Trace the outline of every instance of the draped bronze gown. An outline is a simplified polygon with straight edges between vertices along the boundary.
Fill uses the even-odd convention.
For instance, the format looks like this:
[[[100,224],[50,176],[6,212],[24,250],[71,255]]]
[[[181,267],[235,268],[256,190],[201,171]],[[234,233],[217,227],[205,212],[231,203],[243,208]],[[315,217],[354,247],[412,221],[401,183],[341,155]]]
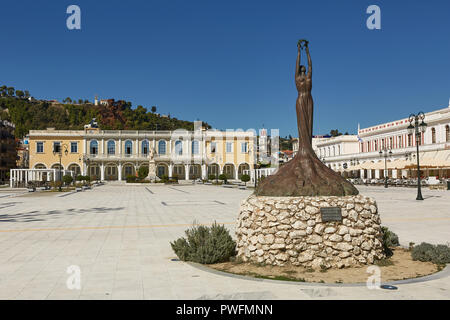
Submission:
[[[311,93],[312,85],[312,65],[308,47],[306,47],[306,51],[308,59],[308,73],[301,72],[299,66],[301,50],[299,47],[295,76],[295,80],[298,93],[296,105],[297,120],[299,137],[299,150],[295,157],[287,163],[281,166],[275,174],[268,177],[261,181],[255,192],[258,196],[334,196],[357,195],[358,191],[354,186],[340,175],[322,163],[313,150],[312,146],[313,114],[313,101]]]

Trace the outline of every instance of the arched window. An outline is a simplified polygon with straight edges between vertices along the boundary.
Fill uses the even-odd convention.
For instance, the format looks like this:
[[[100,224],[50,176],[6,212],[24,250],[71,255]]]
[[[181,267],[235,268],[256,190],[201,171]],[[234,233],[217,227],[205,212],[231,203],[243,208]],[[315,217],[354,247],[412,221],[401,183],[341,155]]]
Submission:
[[[93,155],[97,155],[98,153],[98,141],[96,140],[92,140],[90,143],[90,154]]]
[[[193,140],[192,143],[192,154],[199,154],[199,142],[197,140]]]
[[[132,153],[132,142],[131,140],[127,140],[125,143],[125,154],[127,155],[131,155]]]
[[[436,143],[436,132],[435,128],[433,128],[431,129],[432,137],[432,143]]]
[[[446,142],[450,142],[450,126],[448,125],[447,124],[445,128],[446,132]]]
[[[142,154],[147,155],[149,152],[149,144],[148,140],[143,140],[141,146],[142,146],[141,150]]]
[[[114,155],[115,153],[115,141],[113,140],[109,140],[107,143],[107,154],[110,155]]]
[[[158,143],[158,153],[162,155],[166,154],[166,141],[162,140],[161,139]]]
[[[178,155],[182,155],[183,151],[182,145],[182,141],[178,140],[175,143],[175,154]]]

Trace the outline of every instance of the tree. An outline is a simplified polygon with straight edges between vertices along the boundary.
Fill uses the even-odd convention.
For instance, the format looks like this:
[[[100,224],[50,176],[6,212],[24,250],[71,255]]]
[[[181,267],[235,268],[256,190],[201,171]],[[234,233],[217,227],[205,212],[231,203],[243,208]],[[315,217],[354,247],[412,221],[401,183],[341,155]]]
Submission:
[[[154,113],[156,113],[157,109],[156,106],[152,106],[151,108],[151,112]]]
[[[338,129],[334,129],[336,130],[332,130],[331,129],[330,134],[332,137],[336,137],[342,135],[341,131],[340,133]]]
[[[25,90],[24,93],[26,98],[29,98],[30,96],[30,94],[28,90]]]
[[[66,98],[62,101],[65,103],[70,103],[68,104],[72,103],[72,99],[69,97]]]
[[[246,174],[243,174],[241,177],[241,181],[245,183],[245,186],[247,182],[250,181],[250,176]]]
[[[149,168],[146,166],[141,166],[138,170],[138,176],[140,179],[144,179],[148,176],[149,172]]]
[[[227,178],[226,174],[220,174],[218,178],[220,178],[218,179],[224,181],[225,184],[227,184]]]
[[[72,184],[73,179],[71,175],[64,175],[62,179],[63,181],[66,185],[70,185],[71,182]]]
[[[13,97],[15,92],[15,91],[14,87],[9,87],[8,86],[7,91],[8,96]]]
[[[20,98],[21,98],[25,95],[23,91],[21,90],[16,90],[16,96]]]
[[[4,97],[5,96],[7,95],[7,87],[8,86],[4,85],[0,87],[0,96]]]

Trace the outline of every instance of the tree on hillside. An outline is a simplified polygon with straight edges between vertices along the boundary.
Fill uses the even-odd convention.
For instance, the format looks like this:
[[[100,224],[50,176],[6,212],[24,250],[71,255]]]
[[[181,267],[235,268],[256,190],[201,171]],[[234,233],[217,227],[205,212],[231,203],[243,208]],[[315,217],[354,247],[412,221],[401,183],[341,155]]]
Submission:
[[[336,130],[332,130],[331,129],[330,134],[332,137],[336,137],[342,135],[341,131],[340,133],[338,129],[334,129]]]
[[[4,85],[0,87],[0,96],[3,97],[7,95],[7,87],[8,86]]]
[[[30,94],[28,90],[25,90],[24,93],[26,98],[29,98],[30,96]]]
[[[7,91],[8,96],[13,97],[15,93],[15,88],[13,87],[9,87],[8,86]]]
[[[154,113],[156,113],[157,109],[156,106],[152,106],[151,108],[151,112]]]
[[[16,90],[16,96],[20,98],[24,97],[25,94],[24,93],[22,90]]]
[[[72,103],[72,99],[69,97],[65,98],[63,101],[64,103],[68,103],[68,104]]]

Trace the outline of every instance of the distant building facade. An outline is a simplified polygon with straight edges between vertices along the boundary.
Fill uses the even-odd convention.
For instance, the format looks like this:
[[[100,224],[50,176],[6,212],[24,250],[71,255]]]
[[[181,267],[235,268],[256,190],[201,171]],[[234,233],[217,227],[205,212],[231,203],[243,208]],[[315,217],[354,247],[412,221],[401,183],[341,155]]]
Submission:
[[[53,153],[53,149],[59,146],[63,152],[61,160],[63,169],[74,171],[78,174],[88,175],[97,180],[124,180],[129,175],[135,176],[141,166],[148,166],[151,153],[154,153],[154,159],[156,163],[156,173],[160,178],[166,176],[183,180],[206,179],[211,175],[217,176],[223,173],[230,179],[239,179],[244,171],[253,167],[254,159],[255,136],[254,132],[205,130],[201,125],[201,121],[195,121],[195,131],[178,130],[172,131],[138,131],[102,130],[96,126],[88,126],[82,131],[48,129],[44,130],[31,130],[29,134],[30,169],[59,169],[59,157]]]

